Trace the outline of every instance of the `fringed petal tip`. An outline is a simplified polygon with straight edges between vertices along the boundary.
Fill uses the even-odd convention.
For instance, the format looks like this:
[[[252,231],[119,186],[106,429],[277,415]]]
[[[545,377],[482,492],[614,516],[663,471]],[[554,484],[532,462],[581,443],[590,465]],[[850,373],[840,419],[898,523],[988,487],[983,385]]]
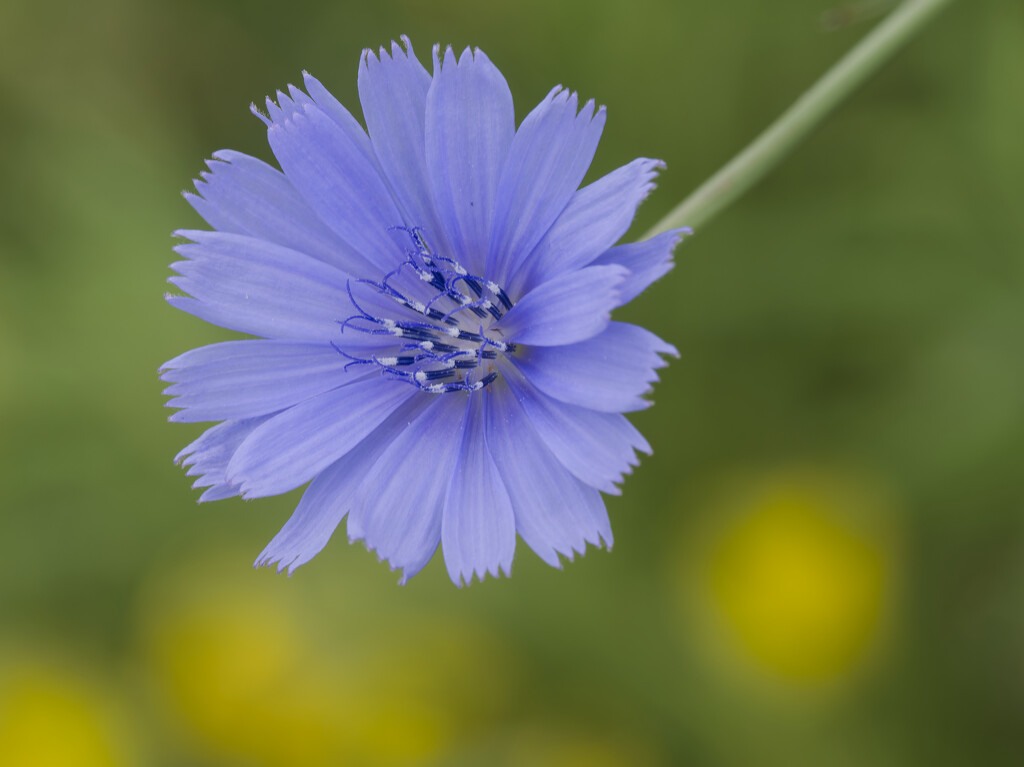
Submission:
[[[411,42],[407,35],[402,34],[399,38],[399,41],[392,39],[390,52],[383,45],[379,47],[376,53],[369,47],[363,49],[360,58],[360,66],[365,67],[370,66],[381,61],[385,58],[395,59],[399,56],[404,56],[411,59],[415,56]]]
[[[368,543],[363,532],[352,532],[351,528],[352,520],[351,514],[348,518],[350,529],[348,533],[348,541],[350,545],[358,543],[362,543],[367,552],[373,554],[377,557],[379,563],[385,564],[392,573],[401,570],[400,577],[397,583],[401,586],[405,586],[411,578],[418,574],[424,565],[414,566],[403,566],[393,562]]]
[[[253,564],[254,569],[267,568],[275,568],[277,574],[287,571],[286,573],[287,577],[291,577],[297,569],[309,560],[298,561],[303,557],[298,553],[274,554],[265,549],[256,559]]]
[[[614,543],[614,539],[610,529],[610,528],[598,534],[596,541],[587,540],[588,548],[592,547],[596,550],[603,550],[611,553]],[[581,556],[586,553],[585,551],[581,552]]]
[[[572,563],[576,556],[583,557],[592,549],[596,551],[605,551],[609,552],[613,549],[614,539],[610,527],[600,531],[594,531],[588,536],[583,538],[578,548],[571,549],[568,553],[563,552],[559,552],[560,556],[565,559],[567,563]]]
[[[503,578],[511,578],[511,563],[508,563],[489,568],[477,568],[468,573],[459,572],[456,578],[456,574],[450,574],[451,580],[457,588],[469,587],[476,583],[483,583],[487,576],[497,580]]]
[[[642,162],[642,185],[635,200],[635,207],[639,207],[656,188],[657,184],[655,180],[664,169],[668,166],[661,160],[645,158]]]
[[[432,56],[436,76],[444,67],[453,66],[457,67],[469,63],[481,62],[491,64],[490,60],[479,47],[466,46],[457,57],[451,44],[444,46],[444,57],[438,56],[442,45],[436,42],[432,48]]]
[[[183,245],[199,243],[212,238],[216,238],[220,233],[207,230],[182,228],[173,231],[171,235],[173,239],[182,241],[180,245],[175,246],[174,251],[181,253],[178,249]]]
[[[269,95],[264,99],[265,113],[255,102],[249,105],[251,113],[263,122],[269,131],[293,121],[311,108],[316,109],[316,100],[310,95],[316,86],[323,90],[322,85],[307,72],[302,71],[303,82],[309,94],[290,82],[286,87],[286,91],[278,89],[273,96]]]
[[[646,240],[632,244],[639,245],[657,240],[663,239],[667,241],[667,249],[670,259],[675,248],[689,238],[693,236],[695,232],[693,228],[688,226],[678,227],[664,231]],[[670,267],[675,265],[670,261]]]
[[[606,106],[597,104],[595,99],[591,98],[585,101],[582,107],[578,106],[580,98],[579,92],[560,84],[553,86],[542,101],[552,103],[559,102],[564,105],[571,104],[578,120],[588,122],[598,119],[604,120],[606,116]]]
[[[266,127],[271,127],[272,121],[269,116],[264,113],[257,105],[254,101],[250,105],[250,112],[262,122],[263,122]]]
[[[166,420],[170,423],[184,423],[203,422],[201,421],[195,421],[188,418],[185,410],[179,410],[169,415]],[[164,403],[164,407],[171,408],[175,408],[179,407],[172,400]],[[217,419],[208,419],[212,421]]]
[[[181,294],[166,292],[163,297],[165,302],[173,308],[181,310],[187,313],[195,313],[187,307],[191,304],[198,303],[192,298]],[[168,278],[167,282],[173,283],[174,278]]]
[[[659,368],[666,367],[669,363],[666,357],[671,357],[679,359],[681,355],[677,348],[671,344],[665,343],[664,348],[658,350],[657,353],[661,359],[661,363],[656,366]],[[656,375],[652,380],[652,383],[656,382],[660,380]]]
[[[563,543],[556,546],[549,545],[541,550],[534,549],[534,553],[543,561],[554,569],[562,570],[566,564],[572,564],[578,557],[583,558],[591,549],[611,552],[614,540],[610,527],[606,527],[601,531],[593,531],[585,536],[582,536],[570,544]]]
[[[223,500],[227,498],[236,496],[238,494],[236,489],[229,485],[222,484],[218,484],[210,487],[197,499],[197,503],[202,503]]]

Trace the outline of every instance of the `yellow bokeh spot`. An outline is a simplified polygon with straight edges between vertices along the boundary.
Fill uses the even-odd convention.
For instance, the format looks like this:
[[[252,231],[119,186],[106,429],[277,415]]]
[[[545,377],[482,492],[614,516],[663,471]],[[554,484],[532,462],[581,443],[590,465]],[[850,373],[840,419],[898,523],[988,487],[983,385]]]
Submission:
[[[184,595],[150,626],[149,656],[160,686],[181,719],[204,746],[218,756],[240,758],[257,765],[284,765],[294,759],[303,764],[327,764],[334,755],[334,735],[322,712],[334,708],[329,691],[318,683],[315,675],[300,668],[307,658],[303,644],[292,629],[292,616],[270,596],[216,589]]]
[[[215,561],[183,572],[173,572],[149,589],[142,617],[145,663],[153,685],[191,741],[187,748],[222,762],[268,767],[356,764],[366,767],[393,767],[436,762],[466,730],[496,714],[484,698],[506,673],[481,649],[490,646],[489,639],[469,626],[438,625],[407,615],[395,626],[380,617],[353,625],[331,626],[317,618],[315,606],[304,603],[302,592],[287,580],[235,567],[236,573]],[[460,690],[458,680],[473,679],[472,690]]]
[[[123,749],[122,735],[114,720],[108,699],[100,690],[64,670],[30,662],[0,677],[0,764],[38,767],[118,767],[129,763]]]
[[[822,476],[798,474],[771,478],[756,485],[734,509],[710,549],[707,565],[708,596],[726,632],[741,653],[764,669],[795,682],[809,682],[832,679],[852,670],[868,651],[880,624],[890,579],[887,551],[881,537],[863,522],[879,510],[872,496],[854,484]]]

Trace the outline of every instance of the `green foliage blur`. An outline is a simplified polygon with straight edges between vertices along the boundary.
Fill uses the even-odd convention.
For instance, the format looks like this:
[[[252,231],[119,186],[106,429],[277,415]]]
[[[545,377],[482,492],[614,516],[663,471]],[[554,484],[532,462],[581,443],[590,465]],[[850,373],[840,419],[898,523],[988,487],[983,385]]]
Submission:
[[[1010,765],[1024,762],[1024,6],[1017,0],[964,0],[955,4],[828,121],[762,185],[676,250],[676,269],[618,316],[648,326],[681,350],[655,389],[656,406],[632,418],[655,448],[608,506],[617,544],[554,571],[519,542],[512,577],[455,589],[438,558],[407,586],[343,533],[290,579],[249,565],[290,514],[299,495],[197,506],[190,482],[170,460],[202,427],[167,424],[156,369],[170,356],[230,336],[164,305],[172,229],[203,225],[180,196],[213,151],[229,147],[271,160],[263,128],[247,108],[309,69],[357,114],[356,67],[360,50],[408,33],[424,62],[434,42],[481,46],[509,79],[519,119],[558,82],[608,106],[609,119],[590,179],[641,155],[669,164],[633,227],[636,236],[740,149],[872,25],[846,0],[687,2],[384,0],[378,2],[103,0],[87,3],[6,1],[0,7],[0,711],[0,764],[18,767],[365,765]]]

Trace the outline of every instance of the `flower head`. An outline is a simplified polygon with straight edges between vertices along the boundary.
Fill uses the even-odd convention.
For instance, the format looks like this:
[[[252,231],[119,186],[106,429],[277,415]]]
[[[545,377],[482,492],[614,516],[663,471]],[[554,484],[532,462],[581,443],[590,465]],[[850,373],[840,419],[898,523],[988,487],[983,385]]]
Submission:
[[[207,500],[275,495],[310,482],[296,510],[256,562],[291,570],[317,555],[346,514],[349,539],[361,540],[407,579],[422,568],[441,544],[450,576],[455,583],[510,570],[517,534],[551,565],[613,539],[601,492],[612,493],[649,445],[621,413],[649,406],[645,396],[672,347],[640,327],[610,321],[610,314],[668,271],[681,229],[636,244],[618,245],[662,163],[641,158],[580,189],[604,126],[605,110],[558,86],[515,127],[512,97],[503,76],[481,51],[433,50],[433,76],[426,71],[403,36],[404,45],[361,54],[357,84],[367,130],[314,78],[304,74],[305,92],[291,85],[260,113],[281,171],[239,152],[218,151],[187,199],[215,231],[182,230],[173,283],[188,296],[168,296],[170,304],[214,324],[258,337],[200,347],[167,362],[162,369],[174,422],[221,421],[178,454]]]

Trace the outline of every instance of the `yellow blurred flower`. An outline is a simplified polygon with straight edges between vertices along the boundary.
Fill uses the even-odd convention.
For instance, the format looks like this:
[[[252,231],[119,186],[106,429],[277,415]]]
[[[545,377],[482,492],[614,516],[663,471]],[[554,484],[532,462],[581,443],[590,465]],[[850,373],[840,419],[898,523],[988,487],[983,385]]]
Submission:
[[[253,764],[284,764],[289,754],[301,764],[325,764],[332,754],[333,735],[319,711],[332,706],[329,694],[312,674],[298,672],[306,651],[285,608],[270,597],[261,598],[257,593],[227,593],[214,587],[202,592],[179,595],[178,601],[163,605],[166,612],[149,624],[149,661],[161,689],[178,716],[203,745],[219,756],[240,757]]]
[[[882,520],[888,504],[864,482],[820,471],[789,471],[733,483],[732,492],[714,509],[718,520],[700,559],[702,599],[717,625],[719,638],[738,656],[779,678],[797,683],[822,682],[848,676],[866,657],[878,632],[893,586],[891,547]]]
[[[270,767],[352,764],[383,767],[434,763],[465,730],[493,715],[495,708],[479,702],[512,672],[480,649],[493,643],[475,626],[438,625],[406,614],[403,627],[393,626],[386,615],[362,615],[356,626],[332,627],[317,619],[294,582],[236,567],[237,557],[225,556],[232,568],[212,564],[169,573],[149,591],[143,617],[144,653],[149,675],[178,725],[192,735],[195,748],[221,760]],[[472,680],[472,693],[459,687],[459,680]]]
[[[130,764],[125,731],[120,723],[110,696],[102,687],[60,664],[22,658],[5,658],[6,669],[0,671],[0,763],[20,767],[118,767]]]

